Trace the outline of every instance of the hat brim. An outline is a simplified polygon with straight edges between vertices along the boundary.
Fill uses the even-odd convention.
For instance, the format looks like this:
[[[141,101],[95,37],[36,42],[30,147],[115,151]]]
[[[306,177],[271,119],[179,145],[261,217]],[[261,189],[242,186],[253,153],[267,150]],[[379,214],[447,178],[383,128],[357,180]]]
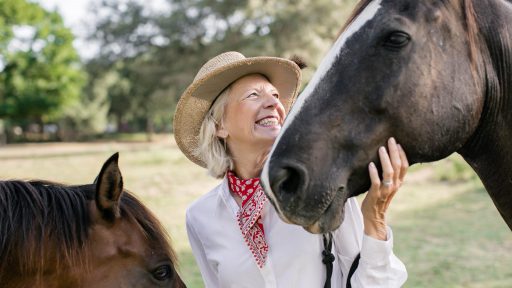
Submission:
[[[281,101],[287,113],[298,92],[300,85],[301,75],[300,68],[293,62],[287,59],[272,57],[251,57],[228,64],[207,74],[203,77],[193,82],[185,91],[178,102],[174,118],[174,133],[177,145],[188,158],[195,163],[203,167],[207,167],[205,163],[194,154],[198,146],[198,137],[202,123],[213,102],[225,88],[238,79],[244,76],[252,74],[261,74],[267,77],[272,84],[276,87],[279,92]]]

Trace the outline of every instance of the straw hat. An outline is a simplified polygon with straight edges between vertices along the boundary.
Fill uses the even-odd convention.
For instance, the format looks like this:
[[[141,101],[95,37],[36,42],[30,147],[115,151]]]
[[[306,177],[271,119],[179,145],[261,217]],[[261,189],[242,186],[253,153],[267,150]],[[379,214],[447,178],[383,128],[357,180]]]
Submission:
[[[205,163],[194,154],[198,146],[199,134],[202,123],[213,102],[224,89],[239,78],[254,73],[265,75],[280,93],[280,98],[287,112],[295,98],[299,88],[301,76],[300,68],[292,61],[286,59],[273,57],[255,57],[247,58],[239,52],[226,52],[211,59],[205,64],[201,68],[190,85],[182,95],[177,105],[174,120],[174,134],[178,146],[189,159],[202,167],[206,167]]]

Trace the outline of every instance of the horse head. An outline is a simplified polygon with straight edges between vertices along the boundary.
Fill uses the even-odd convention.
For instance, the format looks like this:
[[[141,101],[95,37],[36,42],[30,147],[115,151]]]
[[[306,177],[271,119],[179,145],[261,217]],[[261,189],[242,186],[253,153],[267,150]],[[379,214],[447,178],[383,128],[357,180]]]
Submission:
[[[124,191],[122,175],[118,166],[118,152],[106,161],[96,179],[94,187],[95,193],[94,201],[91,201],[89,206],[92,222],[88,244],[90,251],[89,266],[88,273],[84,274],[83,287],[185,287],[176,270],[176,259],[163,229],[156,218],[130,194]]]
[[[392,135],[402,145],[412,163],[439,160],[460,149],[477,129],[484,102],[478,78],[479,63],[475,53],[474,23],[471,0],[445,1],[375,0],[361,1],[345,28],[292,108],[262,172],[262,182],[269,198],[282,218],[286,221],[300,225],[310,232],[321,233],[336,229],[343,220],[343,210],[346,199],[366,192],[370,184],[367,166],[371,161],[378,163],[377,151]]]
[[[117,152],[105,162],[94,184],[70,186],[44,181],[0,181],[0,283],[0,287],[82,287],[86,288],[129,287],[171,287],[178,288],[185,287],[176,270],[176,258],[164,229],[152,213],[128,191],[124,190],[122,177],[118,164]]]

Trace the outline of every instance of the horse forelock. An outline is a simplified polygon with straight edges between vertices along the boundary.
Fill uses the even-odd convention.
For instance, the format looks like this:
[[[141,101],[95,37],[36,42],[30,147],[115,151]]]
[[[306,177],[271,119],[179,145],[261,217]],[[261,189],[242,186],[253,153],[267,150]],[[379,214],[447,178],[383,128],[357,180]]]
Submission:
[[[47,268],[53,266],[57,273],[71,267],[88,270],[86,245],[89,235],[88,231],[92,224],[89,208],[89,201],[94,200],[95,185],[67,186],[62,184],[44,181],[0,181],[0,260],[0,280],[10,276],[2,274],[10,269],[15,269],[20,273],[34,275],[40,279]],[[176,254],[169,244],[169,237],[156,217],[134,196],[126,190],[120,201],[121,218],[130,221],[147,240],[148,246],[160,248],[176,266]],[[14,263],[15,267],[5,267]]]
[[[87,196],[77,187],[70,187],[54,183],[42,181],[0,181],[0,260],[0,279],[6,275],[1,274],[9,269],[20,269],[19,273],[35,274],[41,276],[50,259],[54,259],[56,263],[51,264],[60,268],[85,265],[83,255],[84,251],[83,247],[88,235],[87,229],[90,225],[87,203]],[[16,267],[5,267],[10,263],[17,263]]]

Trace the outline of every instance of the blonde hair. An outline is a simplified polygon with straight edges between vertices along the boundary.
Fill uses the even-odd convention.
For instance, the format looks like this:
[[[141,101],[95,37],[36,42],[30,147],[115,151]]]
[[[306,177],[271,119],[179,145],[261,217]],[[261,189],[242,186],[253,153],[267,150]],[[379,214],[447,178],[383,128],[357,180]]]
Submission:
[[[212,105],[205,117],[202,123],[199,135],[199,144],[194,154],[201,159],[205,163],[210,175],[216,178],[223,178],[226,172],[233,169],[234,164],[232,159],[228,152],[226,140],[217,136],[217,129],[222,126],[225,109],[229,95],[231,84],[222,92],[219,95]]]

